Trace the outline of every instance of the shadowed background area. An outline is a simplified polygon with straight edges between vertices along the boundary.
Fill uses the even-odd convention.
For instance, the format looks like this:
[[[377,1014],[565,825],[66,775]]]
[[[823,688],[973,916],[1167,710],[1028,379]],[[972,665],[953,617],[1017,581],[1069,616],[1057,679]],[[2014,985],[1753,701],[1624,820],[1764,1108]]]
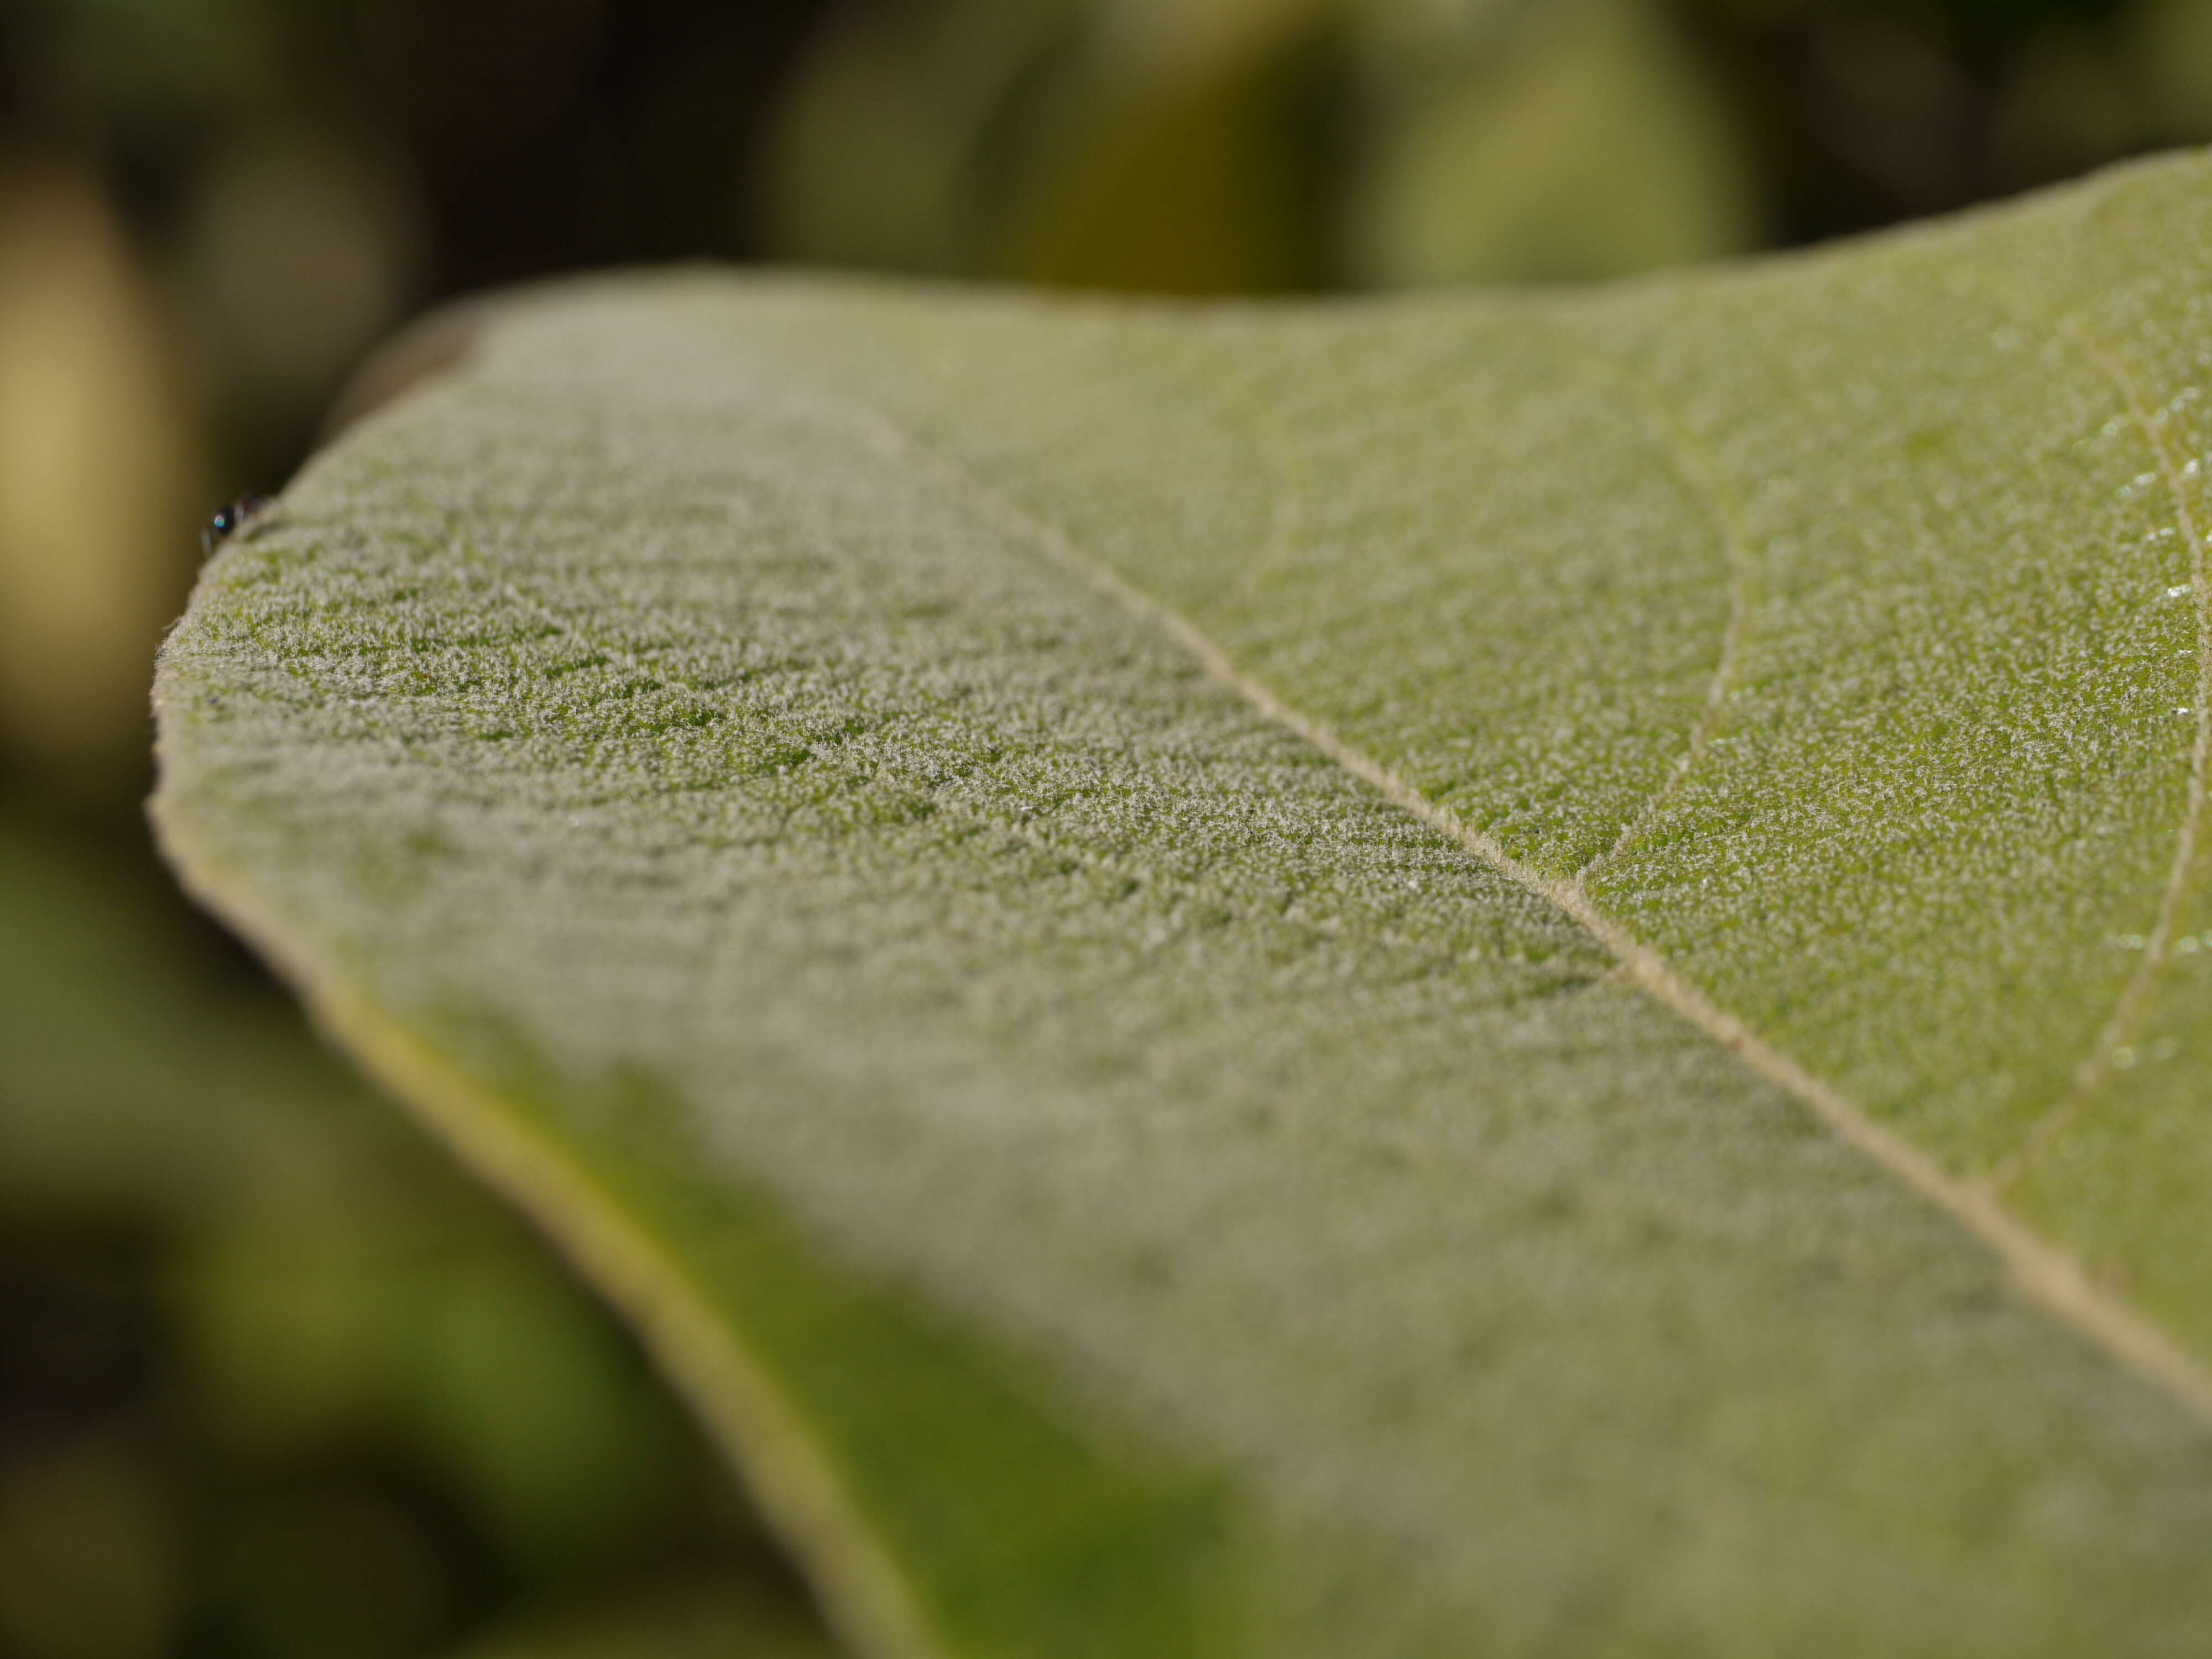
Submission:
[[[282,484],[368,349],[414,313],[453,295],[568,270],[666,258],[775,259],[1137,290],[1241,294],[1606,278],[1838,235],[1996,198],[2139,151],[2212,138],[2212,6],[2203,0],[0,0],[0,1654],[40,1659],[414,1655],[459,1650],[605,1652],[723,1651],[765,1618],[782,1653],[813,1646],[804,1596],[711,1455],[620,1331],[544,1249],[324,1053],[260,970],[173,892],[143,833],[152,651],[190,583],[207,514],[237,493]]]

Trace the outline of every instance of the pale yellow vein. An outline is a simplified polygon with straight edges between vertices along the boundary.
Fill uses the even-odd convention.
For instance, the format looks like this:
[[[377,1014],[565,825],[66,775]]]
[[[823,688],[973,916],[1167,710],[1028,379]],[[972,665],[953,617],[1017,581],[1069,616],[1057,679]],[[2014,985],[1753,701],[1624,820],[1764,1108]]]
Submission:
[[[1576,872],[1574,881],[1583,884],[1645,836],[1683,789],[1717,732],[1739,666],[1754,597],[1756,576],[1745,532],[1741,500],[1705,460],[1692,434],[1667,408],[1641,377],[1615,368],[1614,374],[1627,389],[1655,442],[1713,522],[1729,572],[1729,605],[1712,678],[1682,753],[1661,784],[1623,825],[1613,843]]]
[[[1194,624],[1087,555],[1056,526],[1033,514],[867,405],[847,405],[885,449],[903,449],[936,465],[1060,563],[1176,639],[1208,674],[1274,724],[1291,732],[1391,802],[1575,921],[1613,957],[1622,977],[1728,1051],[1752,1071],[1801,1103],[1830,1132],[1963,1228],[2002,1261],[2021,1295],[2207,1425],[2212,1425],[2212,1371],[2152,1322],[2100,1290],[2080,1265],[2005,1210],[1988,1187],[1958,1178],[1868,1115],[1838,1089],[1765,1040],[1675,971],[1665,959],[1599,909],[1578,879],[1553,878],[1526,864],[1323,724],[1303,714],[1239,666],[1224,649]]]

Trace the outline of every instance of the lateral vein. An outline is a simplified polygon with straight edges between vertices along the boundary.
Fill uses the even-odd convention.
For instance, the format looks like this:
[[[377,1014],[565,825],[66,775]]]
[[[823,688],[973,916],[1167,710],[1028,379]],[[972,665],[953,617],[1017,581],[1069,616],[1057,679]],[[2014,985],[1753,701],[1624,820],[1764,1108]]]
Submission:
[[[907,451],[933,463],[1037,544],[1056,562],[1165,631],[1188,651],[1208,676],[1401,808],[1571,918],[1614,958],[1627,980],[1808,1109],[1830,1132],[1957,1223],[2000,1259],[2022,1296],[2207,1425],[2212,1427],[2212,1371],[2150,1322],[2099,1289],[2081,1266],[2006,1211],[1989,1188],[1955,1176],[1866,1114],[1835,1086],[1814,1074],[1674,971],[1661,956],[1601,911],[1578,879],[1553,878],[1515,857],[1499,842],[1421,793],[1398,774],[1295,708],[1242,668],[1196,625],[1084,552],[1064,532],[1026,510],[871,405],[847,402],[886,449]]]
[[[1729,605],[1712,678],[1683,751],[1665,779],[1621,828],[1614,841],[1574,874],[1575,884],[1583,884],[1638,842],[1680,792],[1710,745],[1723,716],[1729,689],[1737,673],[1753,599],[1754,573],[1744,532],[1740,502],[1700,457],[1695,442],[1641,377],[1617,368],[1613,371],[1630,392],[1649,431],[1711,520],[1729,570]]]

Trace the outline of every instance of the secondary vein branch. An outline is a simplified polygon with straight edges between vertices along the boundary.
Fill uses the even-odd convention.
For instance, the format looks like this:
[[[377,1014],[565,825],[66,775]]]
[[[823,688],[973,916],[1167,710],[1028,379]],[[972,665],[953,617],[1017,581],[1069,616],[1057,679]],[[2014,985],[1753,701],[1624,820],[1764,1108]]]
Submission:
[[[2003,1208],[1989,1188],[1952,1175],[1713,1000],[1598,908],[1578,879],[1559,880],[1531,867],[1322,723],[1297,710],[1244,671],[1204,631],[1083,551],[1064,532],[1008,499],[870,407],[855,404],[853,411],[882,442],[933,460],[1061,564],[1161,628],[1188,650],[1204,671],[1274,724],[1291,732],[1398,806],[1568,915],[1614,957],[1626,978],[1803,1106],[1838,1137],[1956,1222],[1998,1257],[2025,1297],[2207,1425],[2212,1425],[2212,1371],[2157,1327],[2100,1289],[2073,1259],[2047,1243]]]

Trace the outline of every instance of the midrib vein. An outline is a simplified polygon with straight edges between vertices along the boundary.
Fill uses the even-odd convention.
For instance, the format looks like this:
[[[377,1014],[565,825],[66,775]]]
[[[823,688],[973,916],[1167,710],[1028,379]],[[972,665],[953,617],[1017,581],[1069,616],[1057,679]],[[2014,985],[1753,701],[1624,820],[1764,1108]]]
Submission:
[[[922,441],[873,404],[840,398],[842,406],[872,430],[879,451],[903,452],[927,460],[1067,569],[1176,639],[1210,677],[1236,694],[1267,720],[1291,732],[1389,801],[1572,919],[1615,959],[1622,977],[1734,1055],[1750,1070],[1800,1103],[1837,1137],[1952,1218],[1999,1257],[2022,1296],[2209,1426],[2212,1426],[2212,1372],[2152,1323],[2101,1291],[2078,1264],[2003,1209],[1987,1188],[1957,1178],[1865,1113],[1839,1090],[1759,1036],[1598,908],[1579,880],[1553,878],[1517,859],[1493,837],[1469,827],[1453,811],[1428,799],[1394,770],[1291,705],[1243,669],[1201,629],[1085,552],[1065,532],[987,483],[955,457]]]

